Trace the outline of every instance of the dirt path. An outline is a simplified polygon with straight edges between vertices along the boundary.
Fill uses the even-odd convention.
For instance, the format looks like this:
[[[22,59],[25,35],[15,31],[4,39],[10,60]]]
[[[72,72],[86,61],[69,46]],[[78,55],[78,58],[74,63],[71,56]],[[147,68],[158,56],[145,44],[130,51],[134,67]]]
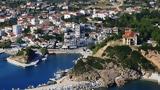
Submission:
[[[154,65],[158,67],[159,70],[160,68],[160,55],[157,51],[153,51],[149,50],[147,54],[146,53],[145,51],[141,51],[142,55],[148,60],[154,64]]]
[[[107,48],[109,46],[122,45],[123,44],[121,40],[115,40],[117,41],[113,41],[107,42],[107,44],[96,52],[93,56],[96,57],[102,58],[104,52]]]

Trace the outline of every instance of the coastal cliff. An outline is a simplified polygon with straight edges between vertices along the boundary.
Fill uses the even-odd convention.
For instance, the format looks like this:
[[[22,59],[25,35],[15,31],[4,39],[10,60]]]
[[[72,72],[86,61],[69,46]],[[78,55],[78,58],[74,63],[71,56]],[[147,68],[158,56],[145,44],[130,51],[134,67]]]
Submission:
[[[61,90],[66,89],[73,90],[71,89],[77,90],[81,89],[85,90],[102,87],[109,87],[115,85],[120,86],[124,85],[127,81],[139,79],[141,79],[144,75],[146,71],[154,72],[155,70],[155,66],[148,60],[138,51],[133,49],[128,46],[122,46],[109,46],[104,50],[103,55],[104,56],[100,57],[89,56],[86,58],[80,58],[76,61],[74,66],[70,71],[66,73],[59,79],[54,82],[57,84],[45,85],[47,86],[42,86],[32,89],[33,90],[41,90],[45,89],[47,90],[51,89],[55,90],[59,89]]]
[[[69,74],[70,79],[74,81],[87,81],[94,82],[98,81],[100,85],[100,87],[108,87],[114,85],[112,84],[116,84],[118,86],[124,85],[128,80],[132,80],[139,79],[141,77],[141,73],[135,70],[127,68],[124,68],[115,63],[110,60],[103,60],[98,58],[92,57],[88,57],[87,59],[83,59],[79,60],[75,66]]]
[[[81,58],[77,61],[75,66],[73,68],[68,74],[68,76],[71,81],[75,81],[79,82],[82,81],[97,82],[99,83],[99,87],[108,87],[114,85],[112,84],[116,84],[118,86],[124,85],[127,81],[132,80],[140,79],[143,76],[143,72],[141,71],[149,71],[154,72],[156,67],[139,52],[135,50],[134,50],[128,46],[108,46],[105,51],[104,49],[103,56],[104,57],[95,57],[91,56],[86,58]]]

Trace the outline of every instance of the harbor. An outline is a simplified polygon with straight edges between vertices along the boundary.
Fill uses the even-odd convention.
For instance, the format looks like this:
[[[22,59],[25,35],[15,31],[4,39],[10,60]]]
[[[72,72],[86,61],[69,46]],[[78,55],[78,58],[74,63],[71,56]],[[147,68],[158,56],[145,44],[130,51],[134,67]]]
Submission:
[[[0,90],[11,90],[12,88],[17,89],[17,88],[22,89],[24,89],[28,87],[29,86],[37,87],[40,84],[47,84],[50,78],[55,78],[54,75],[58,70],[63,70],[68,69],[73,67],[74,63],[73,61],[80,57],[80,55],[78,54],[59,54],[55,55],[48,55],[48,57],[46,61],[39,62],[37,66],[33,66],[26,68],[24,68],[18,67],[3,60],[0,62],[0,66],[4,68],[1,68],[0,70],[1,74],[0,75]]]

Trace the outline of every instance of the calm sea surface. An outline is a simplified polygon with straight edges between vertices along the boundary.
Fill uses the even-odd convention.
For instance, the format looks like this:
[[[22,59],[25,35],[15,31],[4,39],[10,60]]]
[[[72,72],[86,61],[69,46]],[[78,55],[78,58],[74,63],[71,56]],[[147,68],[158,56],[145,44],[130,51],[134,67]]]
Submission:
[[[0,90],[11,90],[11,88],[21,88],[21,89],[25,88],[30,85],[32,85],[36,86],[39,84],[46,83],[49,79],[49,78],[53,77],[53,74],[59,70],[62,70],[70,68],[74,66],[73,60],[77,60],[76,59],[81,56],[77,54],[67,54],[51,55],[49,56],[47,61],[41,62],[35,67],[36,66],[26,68],[26,69],[19,67],[13,66],[15,65],[10,64],[5,61],[3,61],[7,56],[8,55],[0,54]],[[124,86],[119,88],[115,87],[112,87],[108,89],[106,88],[100,88],[95,90],[160,90],[160,85],[156,84],[158,83],[147,81],[138,80],[136,81],[132,81],[128,83]]]
[[[108,89],[106,88],[99,88],[95,90],[160,90],[160,85],[157,84],[159,83],[149,81],[141,80],[135,80],[137,81],[133,81],[129,82],[122,87],[112,87]]]
[[[52,55],[48,57],[48,60],[44,61],[39,63],[38,66],[29,67],[25,69],[20,67],[15,66],[6,62],[7,61],[3,61],[6,56],[7,55],[0,54],[0,90],[11,90],[11,88],[20,88],[22,89],[28,87],[30,85],[38,86],[36,85],[40,84],[45,83],[49,80],[49,78],[53,77],[54,73],[58,71],[58,70],[62,70],[70,68],[74,66],[73,60],[77,60],[76,59],[81,56],[77,54],[66,54]]]

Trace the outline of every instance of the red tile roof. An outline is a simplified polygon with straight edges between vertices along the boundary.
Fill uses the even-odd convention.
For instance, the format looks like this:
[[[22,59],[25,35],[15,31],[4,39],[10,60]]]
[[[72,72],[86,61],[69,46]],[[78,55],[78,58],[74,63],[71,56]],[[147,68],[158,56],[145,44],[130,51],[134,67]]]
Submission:
[[[125,31],[124,36],[124,37],[129,38],[130,37],[134,37],[136,33],[130,30],[129,31]]]
[[[11,36],[15,36],[16,35],[12,32],[9,32],[10,37]]]

